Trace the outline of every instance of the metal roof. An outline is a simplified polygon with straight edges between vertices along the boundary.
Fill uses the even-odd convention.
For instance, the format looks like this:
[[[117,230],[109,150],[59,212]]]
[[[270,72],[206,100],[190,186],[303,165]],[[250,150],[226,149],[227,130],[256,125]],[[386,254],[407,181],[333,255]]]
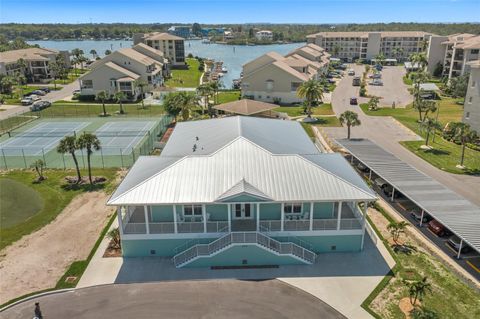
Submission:
[[[116,191],[107,204],[114,205],[125,205],[191,203],[208,203],[216,201],[232,188],[253,191],[275,201],[368,201],[377,199],[371,190],[366,190],[297,154],[275,155],[242,135],[211,155],[198,154],[186,156],[147,178],[135,186],[123,187],[123,192]],[[338,171],[352,169],[346,160],[337,161]],[[142,171],[141,164],[152,164],[145,161],[135,163],[134,167],[137,173]],[[239,188],[234,186],[243,180],[249,184]]]
[[[384,179],[395,188],[462,239],[469,245],[480,253],[480,208],[454,192],[435,180],[402,161],[369,140],[347,140],[343,139],[336,141],[342,146],[347,149],[350,153]]]
[[[426,91],[438,91],[440,90],[436,84],[434,83],[421,83],[420,85],[420,89]]]
[[[251,117],[236,116],[219,119],[213,119],[178,123],[169,139],[168,143],[162,151],[162,156],[175,157],[181,157],[189,155],[203,155],[212,154],[238,137],[242,136],[265,149],[274,154],[317,154],[320,152],[315,146],[305,132],[299,122]]]

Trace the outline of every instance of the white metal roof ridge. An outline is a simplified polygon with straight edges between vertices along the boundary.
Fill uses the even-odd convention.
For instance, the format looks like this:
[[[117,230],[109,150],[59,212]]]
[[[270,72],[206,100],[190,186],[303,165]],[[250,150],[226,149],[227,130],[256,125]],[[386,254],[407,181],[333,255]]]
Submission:
[[[336,200],[372,200],[376,197],[303,157],[297,154],[291,154],[281,155],[272,153],[242,136],[240,136],[212,154],[202,155],[189,155],[182,158],[128,190],[109,200],[108,205],[131,204],[166,203],[212,202],[241,179],[248,176],[251,181],[255,180],[256,188],[276,200]],[[200,187],[199,183],[203,183],[207,180],[211,180],[207,191],[204,187]],[[161,183],[151,181],[163,175]],[[171,183],[162,190],[159,184]],[[291,189],[291,182],[297,182],[295,189]],[[311,188],[316,188],[319,193],[314,195]],[[192,189],[196,182],[199,189]],[[318,180],[312,179],[310,175],[315,175]],[[221,162],[210,166],[211,162]],[[263,176],[266,170],[269,176]],[[160,190],[167,194],[159,194]],[[290,162],[296,162],[294,167]],[[271,169],[274,164],[276,170]],[[200,170],[203,175],[198,176]],[[276,178],[278,182],[271,181]],[[323,182],[320,188],[319,182]],[[223,154],[225,158],[220,158]]]
[[[247,182],[243,177],[239,182],[218,197],[217,197],[215,201],[225,201],[233,197],[238,196],[244,194],[253,196],[263,200],[267,200],[271,201],[272,199],[257,188],[251,184]]]

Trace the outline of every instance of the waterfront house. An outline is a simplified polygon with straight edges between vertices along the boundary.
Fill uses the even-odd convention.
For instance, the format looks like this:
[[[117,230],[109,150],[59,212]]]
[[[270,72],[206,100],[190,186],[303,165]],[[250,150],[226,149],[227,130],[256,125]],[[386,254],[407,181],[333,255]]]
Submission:
[[[90,71],[79,78],[80,86],[80,95],[93,97],[100,91],[105,91],[112,95],[119,91],[124,92],[129,100],[135,100],[140,96],[141,92],[137,85],[139,80],[149,84],[143,89],[145,93],[163,84],[164,76],[168,73],[169,67],[168,62],[161,51],[152,48],[142,43],[140,43],[130,48],[125,48],[115,51],[101,59],[94,62],[91,66]]]
[[[318,79],[328,71],[329,59],[330,55],[322,48],[314,44],[308,44],[297,49],[284,56],[274,52],[267,53],[243,65],[243,75],[241,87],[243,97],[268,102],[288,104],[298,103],[303,102],[301,98],[297,96],[297,88],[304,82],[310,79]]]
[[[322,153],[312,142],[298,122],[261,118],[236,116],[217,119],[178,123],[160,156],[143,156],[138,159],[109,200],[107,205],[116,206],[124,257],[156,256],[170,258],[176,267],[243,266],[302,264],[313,264],[318,254],[330,252],[361,252],[365,234],[365,211],[368,203],[375,200],[375,195],[341,155]]]
[[[273,32],[268,30],[260,30],[255,33],[255,38],[260,41],[272,41],[273,39]]]

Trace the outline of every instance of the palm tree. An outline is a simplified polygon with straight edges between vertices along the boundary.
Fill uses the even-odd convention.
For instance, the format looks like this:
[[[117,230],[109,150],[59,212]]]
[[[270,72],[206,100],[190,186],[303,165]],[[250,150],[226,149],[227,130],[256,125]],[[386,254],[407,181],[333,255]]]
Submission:
[[[32,163],[30,167],[34,168],[38,175],[38,177],[37,181],[39,182],[44,180],[45,178],[43,174],[43,168],[45,167],[45,163],[40,159],[38,159]]]
[[[399,59],[403,54],[404,52],[404,49],[400,47],[395,47],[392,51],[393,54],[398,61]]]
[[[340,115],[339,120],[342,125],[345,124],[347,125],[347,139],[350,139],[351,131],[351,127],[353,126],[357,126],[361,125],[361,122],[358,117],[358,114],[352,111],[346,111]]]
[[[405,281],[404,282],[407,286],[409,290],[409,298],[411,305],[415,306],[416,305],[417,299],[422,299],[423,297],[427,292],[432,290],[432,288],[431,284],[427,282],[427,277],[423,277],[423,279],[414,281],[413,282]]]
[[[440,123],[434,119],[424,116],[424,120],[421,124],[421,127],[425,129],[426,133],[425,144],[425,146],[428,146],[430,134],[433,128],[434,132],[441,127]]]
[[[214,104],[217,104],[218,102],[218,92],[222,86],[222,84],[217,81],[211,81],[213,82],[209,82],[209,85],[213,91],[214,99]]]
[[[377,110],[378,108],[378,107],[380,100],[378,97],[375,96],[371,98],[368,103],[369,110]]]
[[[20,70],[20,73],[26,78],[28,78],[28,65],[27,61],[22,58],[21,58],[17,60],[16,64]]]
[[[54,82],[53,80],[55,91],[57,87],[55,86],[57,85],[56,80],[60,74],[61,74],[64,67],[61,65],[56,61],[49,63],[49,65],[50,73],[53,78]]]
[[[109,94],[104,90],[101,90],[103,91],[99,91],[96,95],[95,98],[97,101],[101,101],[102,103],[103,116],[106,117],[107,115],[105,104],[105,101],[109,98]]]
[[[376,65],[377,64],[383,65],[386,59],[385,55],[382,53],[378,54],[375,58]]]
[[[96,135],[90,133],[84,132],[83,133],[78,139],[77,144],[79,149],[86,149],[87,153],[87,158],[88,172],[90,184],[93,184],[91,172],[91,156],[93,152],[93,151],[97,151],[100,150],[101,146],[100,140],[98,139]]]
[[[85,62],[86,62],[89,60],[83,55],[79,56],[77,59],[78,63],[80,63],[80,69],[82,70],[85,68],[83,67]]]
[[[204,105],[202,108],[202,114],[204,114],[204,112],[207,108],[208,109],[210,116],[211,114],[210,109],[209,98],[213,93],[214,95],[214,91],[212,87],[209,83],[204,83],[197,88],[197,94],[203,98]]]
[[[81,56],[82,58],[84,54],[84,51],[78,48],[76,48],[71,51],[71,52],[74,57],[72,60],[75,66],[75,75],[77,75],[77,69],[76,65],[80,63],[82,64],[82,68],[83,68],[83,64]]]
[[[168,93],[164,98],[163,102],[163,106],[165,110],[169,115],[174,117],[175,122],[177,122],[177,116],[180,114],[181,110],[179,100],[176,93]]]
[[[119,114],[123,114],[125,113],[123,109],[123,101],[125,100],[126,96],[124,92],[120,91],[114,94],[114,98],[117,103],[119,103]]]
[[[27,81],[27,80],[24,74],[18,71],[14,73],[13,77],[20,90],[20,95],[23,96],[23,86]]]
[[[13,86],[14,86],[16,82],[14,78],[12,76],[6,75],[1,78],[0,84],[2,88],[2,93],[9,93],[11,98],[12,96],[13,98]]]
[[[136,88],[137,86],[140,90],[141,97],[142,109],[145,109],[144,100],[144,91],[148,84],[146,81],[140,79],[135,82]]]
[[[467,143],[471,143],[477,138],[477,134],[476,131],[472,130],[469,124],[459,122],[456,127],[457,127],[455,132],[454,139],[460,141],[462,146],[462,149],[460,163],[460,167],[464,167],[464,162],[465,148]]]
[[[59,144],[57,147],[57,152],[63,154],[64,154],[68,153],[72,155],[73,160],[75,164],[77,175],[77,185],[81,180],[81,176],[78,161],[75,152],[78,150],[76,138],[73,136],[66,136],[61,140],[60,140]]]
[[[424,121],[424,120],[430,112],[432,113],[436,112],[437,108],[437,105],[435,101],[430,100],[426,100],[419,98],[421,99],[414,99],[413,106],[418,112],[419,116],[419,121],[420,123]]]
[[[339,45],[335,45],[333,48],[332,52],[333,56],[333,57],[337,57],[339,53],[340,49],[340,46]]]
[[[303,99],[305,99],[307,115],[307,119],[311,120],[312,108],[314,103],[317,103],[323,99],[323,88],[320,82],[314,79],[310,79],[302,83],[297,90],[297,96]]]
[[[112,248],[116,249],[120,249],[121,247],[121,242],[120,233],[118,227],[113,229],[107,233],[107,237],[111,240],[111,244]]]
[[[93,49],[89,52],[93,57],[95,60],[98,55],[96,50],[95,49]]]
[[[198,105],[198,99],[196,95],[189,92],[183,91],[179,93],[178,93],[176,98],[178,99],[179,106],[181,110],[182,117],[184,121],[188,120],[189,119],[192,108]]]
[[[405,232],[406,228],[408,225],[408,223],[404,221],[396,222],[392,221],[387,227],[387,228],[392,236],[392,238],[396,244],[397,242],[398,244],[398,240],[401,234]]]
[[[105,50],[104,54],[106,55],[110,55],[112,52],[113,51],[106,49],[108,50]]]
[[[425,53],[414,53],[410,55],[410,60],[413,64],[417,64],[421,72],[424,72],[425,67],[428,65],[428,59]]]

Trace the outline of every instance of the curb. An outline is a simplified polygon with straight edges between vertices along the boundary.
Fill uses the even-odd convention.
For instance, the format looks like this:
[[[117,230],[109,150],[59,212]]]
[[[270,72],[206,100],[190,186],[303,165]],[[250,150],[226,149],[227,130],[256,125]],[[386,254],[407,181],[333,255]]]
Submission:
[[[74,288],[68,288],[64,289],[54,290],[44,292],[26,297],[22,299],[16,301],[0,309],[0,313],[10,308],[27,301],[37,298],[50,295],[67,292],[73,291],[76,289]]]

